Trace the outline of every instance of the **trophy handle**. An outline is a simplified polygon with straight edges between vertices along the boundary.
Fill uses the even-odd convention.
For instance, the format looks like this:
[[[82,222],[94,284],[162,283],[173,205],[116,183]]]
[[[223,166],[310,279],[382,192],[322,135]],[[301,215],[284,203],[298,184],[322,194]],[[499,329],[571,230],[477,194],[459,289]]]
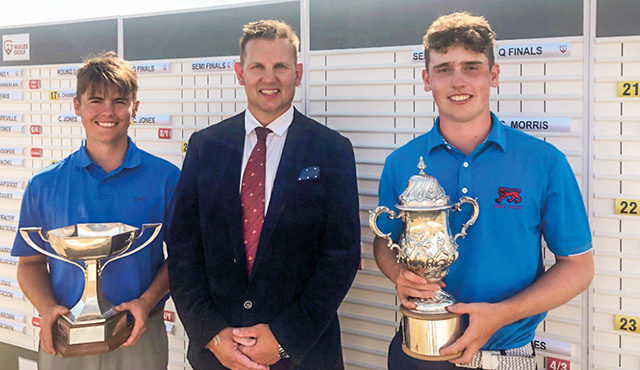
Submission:
[[[369,211],[369,225],[374,234],[379,237],[387,241],[387,247],[392,250],[396,249],[401,252],[401,248],[395,243],[394,244],[390,237],[391,233],[384,234],[378,228],[376,223],[376,219],[383,213],[388,213],[389,219],[397,218],[394,211],[384,206],[379,206],[373,211]]]
[[[67,259],[55,254],[49,252],[39,246],[30,238],[29,233],[37,232],[43,241],[50,242],[43,236],[41,227],[23,227],[19,229],[20,234],[27,244],[40,253],[52,258],[75,265],[83,271],[84,274],[85,268],[81,265],[74,261]]]
[[[453,237],[455,242],[459,236],[463,238],[467,235],[466,230],[469,226],[473,225],[477,219],[479,214],[479,206],[476,199],[467,196],[463,196],[465,197],[460,198],[459,202],[454,206],[454,211],[460,211],[462,203],[470,203],[473,207],[473,212],[470,218],[462,227],[461,231]]]
[[[151,224],[143,224],[141,229],[139,233],[134,240],[139,238],[144,233],[145,229],[150,228],[155,228],[153,234],[142,244],[133,250],[125,253],[121,254],[109,259],[103,263],[100,269],[100,275],[105,267],[110,263],[117,260],[128,256],[137,252],[142,249],[155,240],[161,229],[163,223],[153,223]]]

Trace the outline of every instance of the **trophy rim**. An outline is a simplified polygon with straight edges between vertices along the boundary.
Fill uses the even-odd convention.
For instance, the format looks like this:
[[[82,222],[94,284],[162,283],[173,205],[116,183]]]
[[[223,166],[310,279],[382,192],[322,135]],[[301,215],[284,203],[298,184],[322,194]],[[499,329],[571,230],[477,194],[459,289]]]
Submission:
[[[120,222],[106,222],[104,223],[78,223],[56,228],[55,229],[51,229],[46,232],[47,237],[53,236],[59,239],[74,239],[102,237],[113,237],[119,235],[128,233],[139,230],[139,228]],[[118,226],[124,226],[129,230],[110,235],[91,236],[83,235],[62,236],[56,235],[56,232],[71,228],[73,227],[75,232],[82,226],[86,226],[88,225],[93,225]]]
[[[424,206],[406,205],[398,204],[395,206],[398,210],[405,211],[438,211],[445,210],[453,208],[456,204],[449,204],[441,206],[434,206],[436,207],[428,206]]]
[[[47,238],[52,248],[61,256],[71,259],[78,259],[82,260],[95,259],[101,259],[120,254],[124,252],[130,248],[132,243],[118,243],[119,248],[113,248],[114,239],[120,240],[128,235],[134,235],[138,232],[139,228],[120,222],[108,222],[104,223],[78,223],[50,230],[46,232]],[[103,225],[106,230],[112,229],[113,233],[108,233],[93,235],[77,235],[83,230],[90,230],[90,225]]]

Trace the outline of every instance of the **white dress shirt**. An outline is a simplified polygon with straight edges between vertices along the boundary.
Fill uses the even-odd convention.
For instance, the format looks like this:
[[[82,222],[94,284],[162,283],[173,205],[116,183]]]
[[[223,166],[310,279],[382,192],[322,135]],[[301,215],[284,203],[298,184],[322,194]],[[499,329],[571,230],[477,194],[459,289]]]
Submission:
[[[270,199],[276,174],[286,139],[288,129],[292,122],[294,113],[294,109],[292,105],[287,111],[266,126],[272,132],[267,135],[266,142],[265,197],[265,203],[264,212],[267,213]],[[255,132],[255,127],[262,127],[259,121],[246,109],[244,119],[246,135],[245,139],[241,172],[240,191],[242,187],[242,180],[244,176],[244,172],[251,153],[257,142],[257,136]]]

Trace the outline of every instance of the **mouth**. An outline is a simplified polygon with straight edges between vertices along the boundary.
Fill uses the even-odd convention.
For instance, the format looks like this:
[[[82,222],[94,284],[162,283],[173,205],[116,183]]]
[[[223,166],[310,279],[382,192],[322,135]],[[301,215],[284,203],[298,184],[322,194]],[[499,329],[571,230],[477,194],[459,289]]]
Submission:
[[[280,89],[263,89],[259,90],[259,92],[264,95],[271,96],[278,94],[280,91]]]
[[[117,122],[104,122],[96,121],[95,123],[99,126],[105,128],[115,127],[117,124]]]
[[[450,96],[449,95],[449,99],[455,102],[464,102],[472,98],[472,95],[466,94],[458,94]]]

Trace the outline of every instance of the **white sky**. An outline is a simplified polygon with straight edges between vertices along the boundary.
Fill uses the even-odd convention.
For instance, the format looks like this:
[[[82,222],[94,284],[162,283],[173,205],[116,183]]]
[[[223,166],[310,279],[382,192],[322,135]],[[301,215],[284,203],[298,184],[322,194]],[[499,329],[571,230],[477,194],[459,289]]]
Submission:
[[[44,23],[52,23],[73,20],[91,19],[118,16],[163,12],[177,10],[219,6],[223,5],[227,6],[241,3],[260,2],[259,0],[108,0],[104,1],[78,0],[3,0],[0,13],[0,28],[19,25],[26,25]]]

